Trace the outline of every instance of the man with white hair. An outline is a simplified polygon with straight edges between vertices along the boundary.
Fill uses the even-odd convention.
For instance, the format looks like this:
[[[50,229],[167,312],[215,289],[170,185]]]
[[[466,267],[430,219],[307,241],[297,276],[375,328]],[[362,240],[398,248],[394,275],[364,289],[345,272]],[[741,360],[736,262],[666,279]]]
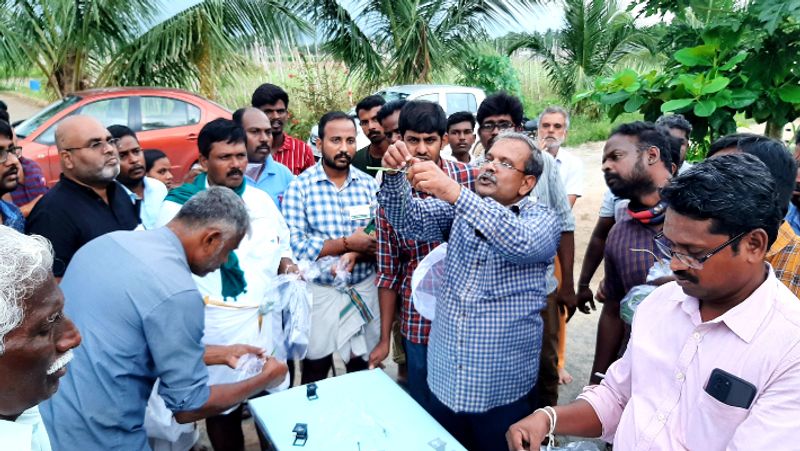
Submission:
[[[85,332],[84,344],[75,354],[75,362],[58,395],[42,405],[41,411],[52,443],[56,449],[75,450],[149,449],[143,426],[147,402],[157,378],[159,382],[157,391],[179,423],[188,423],[219,413],[284,380],[287,366],[271,357],[260,362],[261,370],[255,376],[230,384],[209,384],[209,365],[227,365],[235,367],[242,354],[259,354],[263,358],[266,351],[249,346],[203,346],[204,304],[191,274],[204,275],[215,271],[225,262],[251,227],[246,206],[235,193],[225,187],[211,187],[186,202],[173,220],[160,229],[133,232],[118,231],[93,240],[78,251],[60,286],[69,300],[66,311]]]
[[[93,239],[109,232],[120,230],[133,230],[140,223],[138,213],[122,185],[114,180],[120,172],[120,161],[116,145],[117,141],[101,123],[92,117],[78,115],[68,117],[58,125],[55,135],[56,144],[60,158],[62,174],[59,181],[36,205],[27,219],[26,233],[42,235],[52,242],[55,255],[53,270],[56,277],[62,277],[74,254],[82,246]]]
[[[570,205],[574,206],[577,198],[582,196],[583,190],[583,174],[584,170],[582,161],[562,145],[566,139],[570,123],[569,114],[564,108],[557,106],[549,106],[540,114],[538,122],[538,142],[540,149],[548,152],[555,158],[561,179],[564,185]]]
[[[52,274],[53,254],[49,243],[41,237],[24,235],[6,226],[0,226],[0,380],[4,382],[0,386],[0,437],[3,449],[49,451],[50,443],[39,413],[37,405],[53,395],[59,387],[59,380],[66,372],[66,365],[72,358],[72,349],[80,345],[81,337],[76,327],[63,313],[64,297]]]

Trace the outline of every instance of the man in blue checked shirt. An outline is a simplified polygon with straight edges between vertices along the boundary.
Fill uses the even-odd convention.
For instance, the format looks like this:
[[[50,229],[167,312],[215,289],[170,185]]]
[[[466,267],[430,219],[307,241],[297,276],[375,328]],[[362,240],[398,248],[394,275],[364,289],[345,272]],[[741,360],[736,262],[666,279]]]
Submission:
[[[332,354],[336,350],[345,362],[348,372],[366,369],[369,352],[378,343],[380,336],[380,323],[375,272],[376,239],[363,231],[377,210],[375,195],[379,188],[374,178],[350,165],[356,150],[356,131],[354,123],[344,112],[327,112],[319,121],[317,147],[322,153],[321,160],[298,176],[289,186],[284,196],[282,210],[291,233],[291,245],[296,260],[315,260],[330,256],[338,257],[338,264],[309,283],[313,298],[311,325],[307,356],[302,362],[302,384],[325,379],[332,365]],[[334,275],[338,267],[352,273],[347,286],[334,287]]]
[[[408,168],[406,176],[387,173],[378,199],[389,221],[399,234],[409,239],[449,242],[444,280],[430,336],[428,352],[428,383],[433,395],[430,411],[435,418],[469,450],[496,450],[506,448],[504,434],[508,426],[530,412],[538,371],[543,327],[540,312],[546,305],[546,268],[554,259],[561,232],[561,222],[551,210],[531,200],[529,196],[543,170],[542,155],[528,136],[517,133],[500,135],[489,151],[476,182],[476,193],[462,187],[432,162],[415,160],[401,141],[390,147],[383,159],[384,166],[397,169]],[[411,187],[432,194],[431,199],[412,198]]]

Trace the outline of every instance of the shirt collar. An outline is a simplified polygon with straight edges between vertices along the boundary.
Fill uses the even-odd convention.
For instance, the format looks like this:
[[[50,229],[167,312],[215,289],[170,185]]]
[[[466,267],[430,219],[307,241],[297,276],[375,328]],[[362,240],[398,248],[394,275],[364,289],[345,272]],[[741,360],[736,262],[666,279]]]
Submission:
[[[321,158],[316,164],[306,171],[312,171],[309,176],[312,182],[316,183],[324,181],[330,181],[327,174],[326,174],[322,165],[324,164]],[[358,171],[353,170],[353,166],[351,165],[345,182],[343,187],[348,185],[354,180],[359,180],[359,175]]]
[[[765,258],[770,259],[787,246],[795,242],[800,241],[800,239],[794,231],[788,221],[783,221],[779,228],[777,237],[775,241],[768,251]]]
[[[777,295],[776,288],[779,281],[775,276],[772,267],[765,263],[768,267],[768,275],[765,281],[747,298],[742,302],[715,319],[708,321],[707,324],[723,323],[743,341],[750,343],[773,306]],[[681,289],[676,297],[676,301],[681,304],[681,308],[690,316],[699,318],[699,302],[696,298],[686,295]]]

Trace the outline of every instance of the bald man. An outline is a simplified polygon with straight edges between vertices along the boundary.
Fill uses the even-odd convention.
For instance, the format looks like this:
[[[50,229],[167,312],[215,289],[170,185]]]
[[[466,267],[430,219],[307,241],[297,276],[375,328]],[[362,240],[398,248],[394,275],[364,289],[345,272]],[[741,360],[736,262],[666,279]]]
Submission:
[[[107,129],[93,117],[76,115],[63,120],[57,127],[55,137],[62,173],[59,181],[36,205],[27,219],[26,233],[42,235],[51,241],[55,252],[53,268],[54,275],[60,278],[64,273],[72,257],[81,246],[97,237],[113,231],[135,229],[139,222],[138,207],[133,204],[123,188],[115,179],[121,169],[116,143]]]
[[[275,161],[272,156],[272,149],[273,139],[270,121],[264,112],[254,107],[238,109],[233,115],[233,120],[246,131],[246,147],[248,162],[246,173],[247,183],[269,194],[279,209],[281,205],[283,195],[294,176],[288,167]]]

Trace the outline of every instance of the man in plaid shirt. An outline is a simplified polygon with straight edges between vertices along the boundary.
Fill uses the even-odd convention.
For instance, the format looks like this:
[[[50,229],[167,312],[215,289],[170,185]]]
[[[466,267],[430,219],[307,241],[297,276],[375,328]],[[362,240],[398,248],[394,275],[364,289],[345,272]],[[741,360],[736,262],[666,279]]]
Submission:
[[[411,301],[411,279],[414,271],[421,260],[442,242],[438,241],[420,241],[400,238],[380,210],[377,219],[378,251],[378,274],[377,283],[381,314],[381,340],[371,352],[369,362],[371,368],[378,365],[388,356],[391,330],[399,295],[401,297],[400,324],[408,369],[408,387],[410,395],[422,406],[427,408],[430,394],[427,382],[427,345],[431,323],[417,312]],[[440,158],[440,150],[447,142],[446,132],[447,118],[441,105],[426,101],[410,101],[402,108],[399,117],[399,133],[411,155],[420,160],[434,162],[451,178],[465,188],[474,191],[477,169],[463,163]],[[411,191],[415,198],[427,198],[427,194],[417,191]]]
[[[377,199],[400,236],[426,241],[449,241],[440,298],[436,305],[436,320],[432,323],[428,352],[428,382],[432,394],[429,409],[433,417],[468,449],[492,451],[505,448],[505,432],[509,424],[526,416],[532,409],[532,390],[536,383],[543,324],[540,313],[546,304],[546,272],[555,255],[561,232],[560,219],[549,209],[535,202],[528,196],[543,171],[542,155],[528,136],[518,133],[507,133],[496,139],[476,180],[476,193],[464,188],[433,162],[416,160],[401,141],[388,149],[383,161],[385,167],[400,168],[408,174],[387,174]],[[412,197],[412,188],[430,193],[433,197],[422,199]]]

